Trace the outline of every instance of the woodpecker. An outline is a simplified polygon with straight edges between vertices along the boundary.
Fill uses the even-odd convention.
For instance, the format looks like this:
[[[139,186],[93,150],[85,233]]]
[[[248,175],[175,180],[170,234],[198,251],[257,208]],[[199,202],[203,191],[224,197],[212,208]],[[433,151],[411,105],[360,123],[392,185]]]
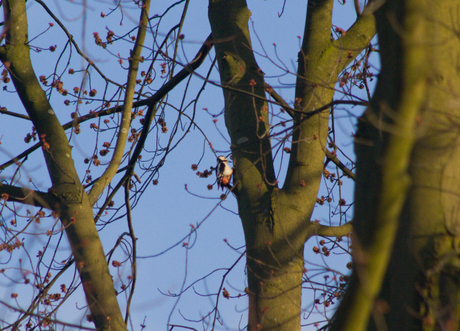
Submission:
[[[225,186],[227,189],[232,189],[232,185],[231,187],[230,182],[232,175],[233,171],[231,167],[228,165],[228,161],[226,157],[220,155],[217,159],[216,175],[217,179],[217,186],[223,190]]]

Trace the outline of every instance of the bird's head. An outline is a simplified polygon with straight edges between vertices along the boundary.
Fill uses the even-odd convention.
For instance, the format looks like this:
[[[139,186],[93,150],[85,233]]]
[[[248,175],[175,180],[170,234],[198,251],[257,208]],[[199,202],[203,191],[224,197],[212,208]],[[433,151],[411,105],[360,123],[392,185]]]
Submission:
[[[218,156],[220,157],[217,157],[217,161],[219,162],[223,162],[225,163],[229,162],[226,157],[222,156]]]

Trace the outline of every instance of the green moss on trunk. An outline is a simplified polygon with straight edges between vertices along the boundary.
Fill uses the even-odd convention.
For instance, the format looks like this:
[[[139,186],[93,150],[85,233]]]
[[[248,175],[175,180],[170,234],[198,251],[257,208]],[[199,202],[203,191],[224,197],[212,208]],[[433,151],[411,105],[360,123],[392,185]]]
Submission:
[[[46,94],[41,88],[33,69],[30,58],[28,42],[28,30],[25,0],[5,0],[3,4],[6,21],[11,28],[7,29],[5,52],[2,56],[2,61],[8,69],[13,82],[24,106],[36,129],[42,143],[42,148],[52,185],[49,191],[60,204],[53,206],[60,217],[63,224],[72,249],[76,265],[80,275],[91,315],[91,319],[95,324],[98,330],[126,330],[118,303],[100,239],[94,223],[92,207],[78,177],[71,154],[71,149],[64,131],[47,99]]]

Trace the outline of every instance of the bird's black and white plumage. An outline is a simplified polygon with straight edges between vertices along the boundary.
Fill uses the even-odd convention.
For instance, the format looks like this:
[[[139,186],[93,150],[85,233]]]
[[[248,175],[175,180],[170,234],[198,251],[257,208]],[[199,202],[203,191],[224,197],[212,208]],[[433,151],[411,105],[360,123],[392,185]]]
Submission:
[[[222,188],[223,191],[224,188],[232,189],[230,182],[233,172],[232,168],[228,165],[228,161],[226,157],[220,155],[217,159],[216,175],[217,179],[217,184],[218,188]]]

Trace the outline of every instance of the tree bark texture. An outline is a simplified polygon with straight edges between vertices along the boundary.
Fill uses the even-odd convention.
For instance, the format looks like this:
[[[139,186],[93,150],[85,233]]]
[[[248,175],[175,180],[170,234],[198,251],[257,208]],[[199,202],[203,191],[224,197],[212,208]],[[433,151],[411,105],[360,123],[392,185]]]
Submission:
[[[304,40],[299,57],[299,66],[297,82],[292,151],[286,180],[283,189],[278,188],[273,166],[269,133],[268,114],[265,99],[263,72],[256,63],[252,49],[247,22],[251,14],[244,0],[209,1],[209,17],[225,101],[225,121],[230,136],[234,167],[234,184],[246,242],[249,306],[249,317],[248,330],[300,330],[301,296],[302,277],[304,273],[303,251],[305,242],[320,231],[317,223],[310,221],[322,174],[325,155],[324,151],[328,129],[328,111],[311,117],[307,114],[331,102],[338,76],[345,66],[368,45],[375,33],[373,15],[363,15],[347,33],[345,38],[331,40],[332,0],[309,1],[308,6]],[[330,229],[338,235],[347,228]]]
[[[357,183],[355,197],[356,207],[354,221],[355,235],[353,245],[354,272],[346,296],[339,309],[332,330],[458,330],[460,315],[460,260],[459,256],[460,228],[460,175],[458,169],[460,162],[460,109],[458,101],[460,78],[458,67],[460,48],[458,33],[460,4],[456,1],[389,1],[376,13],[381,57],[381,73],[371,105],[360,119],[355,144],[357,159]]]
[[[94,223],[92,206],[79,180],[71,154],[71,148],[68,142],[67,137],[35,75],[31,62],[28,41],[28,30],[26,10],[26,3],[22,0],[5,0],[3,4],[6,26],[6,43],[1,53],[1,60],[8,70],[21,100],[42,142],[42,148],[52,185],[48,192],[54,197],[55,204],[49,207],[58,213],[70,243],[75,260],[75,265],[79,272],[91,315],[90,319],[94,322],[98,330],[126,330],[118,303],[100,239]]]

